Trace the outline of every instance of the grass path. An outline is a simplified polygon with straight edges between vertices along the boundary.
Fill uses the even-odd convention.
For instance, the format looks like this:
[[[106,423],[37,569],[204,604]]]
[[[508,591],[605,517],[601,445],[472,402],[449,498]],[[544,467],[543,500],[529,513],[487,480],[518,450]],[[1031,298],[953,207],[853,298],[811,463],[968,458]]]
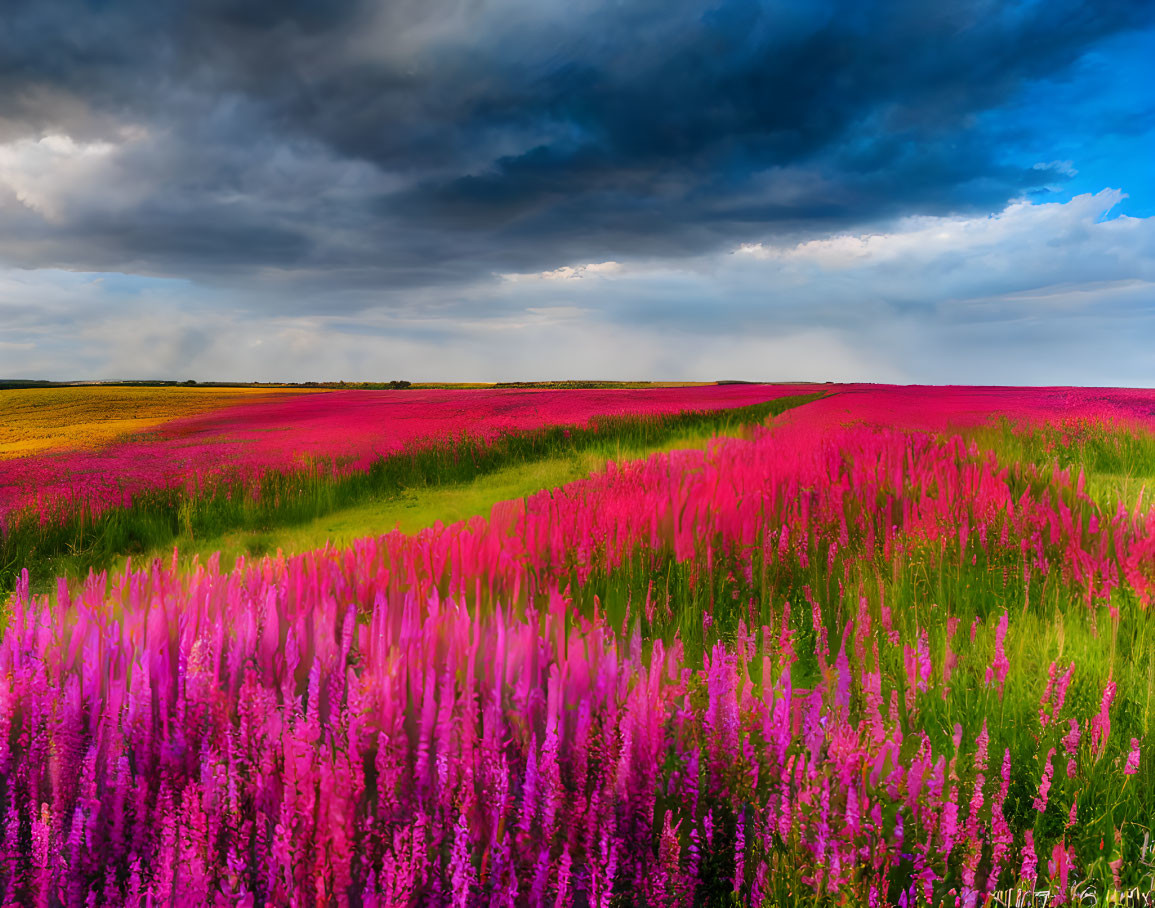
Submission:
[[[175,544],[183,559],[199,558],[202,562],[219,551],[222,569],[231,569],[238,556],[257,557],[281,550],[288,555],[318,549],[329,543],[341,548],[359,538],[386,533],[396,528],[411,534],[438,523],[447,524],[489,514],[495,503],[523,498],[543,489],[557,488],[604,468],[608,462],[644,457],[652,453],[680,449],[701,449],[714,438],[739,436],[744,427],[736,427],[729,431],[682,434],[659,445],[644,446],[613,444],[594,450],[575,451],[530,462],[504,467],[466,482],[404,490],[398,494],[341,508],[301,524],[262,530],[238,530],[201,538],[180,537]],[[135,556],[133,561],[170,555],[172,547]],[[126,559],[120,558],[113,569],[123,568]]]
[[[280,551],[295,554],[323,547],[327,543],[342,548],[357,539],[395,530],[412,534],[437,523],[448,524],[488,514],[495,503],[523,498],[543,489],[560,487],[604,468],[608,462],[639,458],[659,451],[702,448],[713,438],[737,436],[748,429],[742,425],[731,425],[719,430],[713,427],[685,431],[656,445],[610,438],[590,448],[561,451],[501,467],[468,480],[407,488],[362,500],[301,522],[258,529],[236,529],[195,537],[184,533],[173,543],[183,557],[204,560],[219,551],[223,570],[232,567],[239,555],[251,558]],[[1087,491],[1105,508],[1112,511],[1120,499],[1129,508],[1150,497],[1149,489],[1155,482],[1155,439],[1147,435],[1086,429],[1072,439],[1044,429],[1031,433],[1016,431],[1006,422],[962,432],[977,441],[981,449],[994,450],[1002,463],[1032,462],[1046,468],[1056,463],[1063,467],[1087,465]],[[134,556],[134,561],[171,555],[172,545]],[[124,556],[112,566],[123,568]]]
[[[176,487],[150,489],[136,496],[128,506],[95,512],[81,506],[47,521],[34,511],[20,512],[0,535],[0,600],[13,588],[22,569],[29,570],[33,591],[50,590],[58,577],[83,578],[90,572],[120,567],[130,555],[137,562],[178,551],[203,554],[222,549],[225,556],[277,550],[296,551],[390,529],[399,521],[406,529],[487,512],[494,502],[567,482],[600,467],[606,460],[635,457],[673,446],[699,447],[714,435],[738,432],[822,396],[818,393],[780,396],[746,406],[675,413],[597,416],[584,426],[549,425],[484,441],[466,435],[380,457],[363,470],[333,473],[324,463],[292,471],[267,470],[254,480],[240,475],[190,492]]]

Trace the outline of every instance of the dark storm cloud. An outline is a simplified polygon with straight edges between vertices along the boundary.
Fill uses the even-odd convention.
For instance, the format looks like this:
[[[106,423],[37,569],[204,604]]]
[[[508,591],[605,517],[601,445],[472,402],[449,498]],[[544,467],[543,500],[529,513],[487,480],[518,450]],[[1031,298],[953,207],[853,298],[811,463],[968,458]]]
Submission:
[[[192,2],[9,0],[0,19],[0,143],[57,134],[104,147],[90,159],[69,147],[38,164],[42,148],[20,148],[10,200],[0,195],[0,261],[25,267],[51,266],[239,280],[282,268],[336,287],[391,289],[467,281],[494,271],[531,271],[608,258],[691,255],[760,235],[804,236],[864,225],[901,214],[988,210],[1062,175],[1007,163],[988,135],[999,108],[1025,84],[1059,75],[1099,40],[1150,23],[1151,5],[1137,2],[797,2],[567,2],[500,0]],[[77,177],[21,188],[26,172],[50,166]]]

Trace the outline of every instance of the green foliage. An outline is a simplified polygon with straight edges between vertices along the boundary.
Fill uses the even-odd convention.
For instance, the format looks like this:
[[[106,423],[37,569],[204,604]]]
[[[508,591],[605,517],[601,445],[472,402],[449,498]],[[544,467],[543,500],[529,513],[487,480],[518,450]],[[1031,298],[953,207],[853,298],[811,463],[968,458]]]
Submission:
[[[1020,426],[1006,418],[991,426],[972,430],[967,433],[982,448],[995,451],[1002,463],[1028,465],[1033,464],[1046,470],[1056,467],[1077,476],[1081,470],[1084,474],[1087,493],[1101,506],[1112,508],[1121,501],[1128,507],[1134,507],[1145,489],[1150,504],[1150,490],[1155,489],[1155,434],[1140,428],[1081,419],[1030,427]]]
[[[649,416],[597,416],[585,427],[550,426],[486,441],[466,436],[381,457],[363,471],[343,471],[340,465],[322,461],[296,471],[265,471],[257,481],[225,481],[190,494],[182,489],[162,489],[142,493],[127,507],[94,514],[82,508],[44,524],[31,512],[12,519],[0,538],[0,597],[13,588],[20,569],[27,567],[36,586],[41,588],[58,575],[82,576],[90,570],[103,570],[121,558],[169,549],[179,539],[214,538],[232,530],[265,534],[279,527],[297,526],[338,510],[373,501],[391,500],[409,491],[461,485],[504,468],[533,464],[547,458],[594,450],[620,457],[651,450],[688,433],[723,434],[763,421],[821,395],[789,396],[746,407]]]

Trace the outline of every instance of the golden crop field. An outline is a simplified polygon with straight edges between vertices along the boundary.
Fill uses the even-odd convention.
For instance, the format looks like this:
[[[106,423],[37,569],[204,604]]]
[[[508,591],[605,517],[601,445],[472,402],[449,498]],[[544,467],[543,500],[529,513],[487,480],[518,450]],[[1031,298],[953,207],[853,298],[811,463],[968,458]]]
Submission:
[[[164,387],[112,387],[87,386],[11,390],[0,392],[0,460],[50,451],[100,447],[122,437],[177,418],[217,409],[245,400],[276,395],[306,393],[295,389]]]

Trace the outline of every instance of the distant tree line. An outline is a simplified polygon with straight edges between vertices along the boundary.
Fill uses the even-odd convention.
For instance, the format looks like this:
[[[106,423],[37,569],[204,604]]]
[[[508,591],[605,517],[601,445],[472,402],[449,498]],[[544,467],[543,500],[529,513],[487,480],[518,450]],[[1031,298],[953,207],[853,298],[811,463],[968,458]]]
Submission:
[[[413,382],[405,380],[394,380],[386,382],[349,382],[345,381],[333,382],[318,382],[312,381],[300,383],[303,387],[379,390],[398,390],[410,388]]]
[[[384,382],[312,382],[202,382],[192,379],[182,381],[168,380],[76,381],[56,381],[21,379],[0,379],[0,390],[36,388],[89,386],[112,387],[173,387],[177,386],[232,387],[269,387],[290,388],[294,387],[387,390],[409,389],[413,383],[407,380],[395,380]]]

